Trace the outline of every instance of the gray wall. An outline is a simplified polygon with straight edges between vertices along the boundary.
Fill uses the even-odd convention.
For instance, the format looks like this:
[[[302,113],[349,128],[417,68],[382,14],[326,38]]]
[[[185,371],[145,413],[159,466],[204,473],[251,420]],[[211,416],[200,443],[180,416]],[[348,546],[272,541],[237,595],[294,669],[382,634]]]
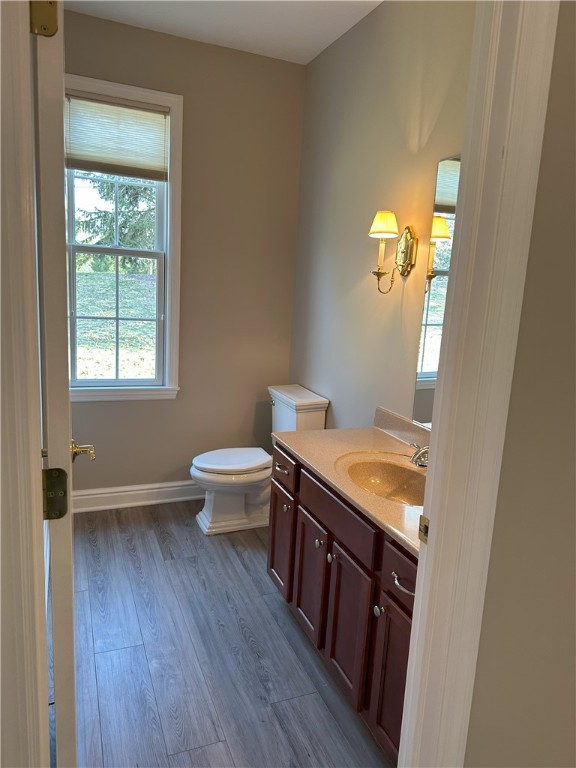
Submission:
[[[371,425],[375,408],[379,405],[411,418],[437,164],[440,159],[461,152],[475,5],[467,2],[394,2],[381,5],[308,65],[302,163],[299,226],[299,240],[291,368],[291,378],[331,399],[327,426],[345,427]],[[390,295],[380,295],[370,271],[376,267],[378,243],[367,236],[375,211],[382,208],[395,210],[400,228],[411,223],[421,240],[416,268],[406,280],[398,277]],[[388,245],[385,269],[391,268],[394,246]]]
[[[466,756],[467,766],[576,766],[575,729],[576,578],[574,561],[575,523],[575,380],[576,320],[574,311],[576,206],[575,114],[576,66],[574,53],[575,3],[562,2],[561,7],[536,205],[499,492]]]
[[[435,386],[431,388],[426,388],[416,389],[415,393],[413,413],[412,418],[417,421],[423,423],[429,423],[432,421],[432,417],[435,393]]]
[[[65,20],[66,72],[184,95],[180,360],[180,391],[175,401],[141,401],[73,404],[72,415],[75,440],[96,444],[98,461],[75,463],[74,484],[76,489],[109,487],[187,479],[191,457],[200,452],[220,447],[257,444],[270,448],[271,419],[266,385],[288,383],[300,153],[305,72],[302,66],[67,12]]]

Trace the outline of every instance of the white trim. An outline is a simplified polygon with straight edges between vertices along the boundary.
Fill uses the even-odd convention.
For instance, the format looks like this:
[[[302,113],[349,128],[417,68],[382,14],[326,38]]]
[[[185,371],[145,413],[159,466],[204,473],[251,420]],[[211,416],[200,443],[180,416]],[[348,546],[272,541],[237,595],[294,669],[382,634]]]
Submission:
[[[175,399],[179,391],[179,387],[148,387],[144,386],[142,387],[117,387],[113,388],[95,387],[81,387],[70,388],[70,401],[75,402],[139,400]]]
[[[437,377],[432,378],[417,378],[416,383],[416,390],[422,390],[435,389],[437,384]]]
[[[74,513],[104,510],[190,500],[200,499],[204,498],[204,491],[192,480],[161,483],[72,491]]]
[[[183,99],[181,95],[169,93],[75,75],[67,74],[65,78],[66,90],[103,95],[134,102],[149,103],[169,108],[170,112],[170,160],[168,190],[168,219],[166,241],[166,278],[165,289],[166,293],[165,310],[168,330],[165,341],[165,389],[170,390],[169,400],[175,398],[178,393],[180,288],[181,239],[182,144],[183,130]],[[131,390],[126,389],[122,398],[100,397],[72,398],[73,400],[134,399],[156,399],[152,398],[127,397]]]
[[[467,124],[456,225],[454,270],[448,294],[446,335],[442,349],[437,393],[435,401],[429,466],[424,507],[431,521],[429,545],[421,547],[399,761],[399,766],[456,766],[464,764],[495,512],[539,168],[559,3],[525,3],[479,3],[473,54]]]
[[[10,590],[3,589],[0,618],[1,666],[0,682],[2,709],[0,741],[2,745],[2,766],[41,766],[49,764],[48,697],[47,677],[44,548],[40,460],[40,401],[38,347],[37,282],[34,207],[34,175],[31,46],[28,3],[0,3],[1,31],[2,103],[1,115],[2,145],[2,358],[1,442],[3,449],[0,467],[2,491],[1,502],[2,569],[3,585],[10,584]]]

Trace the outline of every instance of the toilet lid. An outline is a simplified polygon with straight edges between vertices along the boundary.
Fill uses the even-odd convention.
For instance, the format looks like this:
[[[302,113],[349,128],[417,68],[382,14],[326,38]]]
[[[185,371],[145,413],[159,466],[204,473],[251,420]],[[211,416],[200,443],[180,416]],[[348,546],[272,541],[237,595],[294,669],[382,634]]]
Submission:
[[[240,448],[221,449],[200,454],[193,459],[193,466],[202,471],[220,474],[244,474],[258,471],[272,466],[272,457],[263,449],[256,447]]]

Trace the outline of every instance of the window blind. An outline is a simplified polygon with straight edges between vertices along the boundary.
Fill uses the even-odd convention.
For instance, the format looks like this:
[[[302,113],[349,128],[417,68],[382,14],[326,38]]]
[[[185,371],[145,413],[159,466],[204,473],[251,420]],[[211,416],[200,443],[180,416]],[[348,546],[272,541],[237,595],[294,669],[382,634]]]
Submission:
[[[461,160],[444,160],[439,164],[435,197],[435,210],[454,211],[456,206],[460,173]]]
[[[67,95],[65,105],[65,138],[66,166],[82,170],[137,177],[163,181],[168,179],[169,116],[166,112],[150,110]]]

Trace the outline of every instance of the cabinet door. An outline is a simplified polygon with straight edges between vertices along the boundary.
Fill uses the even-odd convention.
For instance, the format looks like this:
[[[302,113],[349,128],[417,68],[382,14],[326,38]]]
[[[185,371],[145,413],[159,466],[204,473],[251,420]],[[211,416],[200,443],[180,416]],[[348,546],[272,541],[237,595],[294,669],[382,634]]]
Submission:
[[[376,628],[372,687],[367,720],[374,734],[381,745],[393,760],[397,760],[402,720],[411,627],[411,619],[381,591],[378,607],[380,615],[376,620]]]
[[[295,525],[295,508],[294,499],[277,483],[273,480],[271,486],[268,557],[268,573],[285,599],[290,602],[292,589],[293,573],[294,545]]]
[[[326,556],[328,545],[328,532],[300,506],[297,515],[293,596],[292,609],[305,632],[317,647],[321,648],[323,644],[327,566]]]
[[[366,671],[368,642],[372,604],[373,583],[371,577],[335,542],[331,549],[330,580],[326,632],[325,659],[347,694],[354,707],[360,709]]]

